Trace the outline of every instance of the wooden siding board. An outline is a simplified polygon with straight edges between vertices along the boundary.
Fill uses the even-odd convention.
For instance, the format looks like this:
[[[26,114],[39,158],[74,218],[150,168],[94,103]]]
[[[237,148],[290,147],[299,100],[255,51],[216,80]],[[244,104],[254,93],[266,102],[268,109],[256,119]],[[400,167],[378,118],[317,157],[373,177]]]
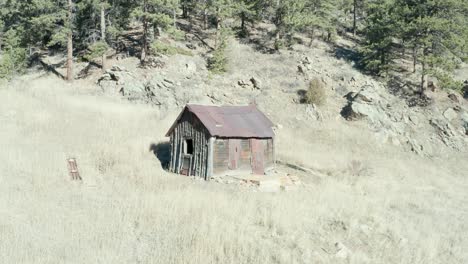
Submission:
[[[210,137],[209,141],[208,152],[207,166],[208,168],[207,178],[208,178],[214,175],[213,165],[214,157],[214,143],[215,139],[214,137]]]

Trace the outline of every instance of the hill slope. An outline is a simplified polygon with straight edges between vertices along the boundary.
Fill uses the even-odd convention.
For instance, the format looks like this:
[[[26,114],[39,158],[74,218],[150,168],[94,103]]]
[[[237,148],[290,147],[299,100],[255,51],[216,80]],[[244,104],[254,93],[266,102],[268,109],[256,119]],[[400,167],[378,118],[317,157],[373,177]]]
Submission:
[[[336,57],[333,49],[322,43],[310,49],[299,46],[279,54],[262,54],[251,46],[232,41],[229,52],[230,70],[223,76],[212,76],[207,72],[202,55],[162,57],[163,68],[140,69],[133,58],[110,62],[121,67],[109,72],[120,77],[117,81],[110,75],[96,85],[102,74],[97,72],[70,85],[42,72],[29,74],[0,89],[0,148],[0,237],[0,258],[11,263],[87,263],[92,262],[135,263],[462,263],[468,261],[465,226],[468,215],[466,138],[461,131],[466,102],[454,104],[443,91],[433,94],[435,102],[429,107],[410,107],[401,99],[388,93],[385,85],[355,70],[350,63]],[[305,184],[298,191],[267,194],[238,186],[196,181],[165,172],[150,146],[165,141],[164,134],[185,103],[245,104],[254,101],[276,124],[278,159],[310,168],[313,173],[294,171]],[[327,88],[327,103],[318,109],[300,102],[299,90],[307,89],[308,81],[315,77],[323,79]],[[83,179],[82,183],[70,182],[67,175],[65,159],[76,156]],[[363,115],[356,121],[347,121],[340,113],[347,104],[354,105],[354,112]],[[142,87],[149,87],[154,93],[149,104],[141,103]],[[447,108],[457,108],[455,117],[450,121],[443,115]],[[342,96],[362,89],[363,93],[349,101]],[[252,77],[259,81],[256,89],[249,81]],[[139,99],[137,104],[122,98]],[[125,98],[119,95],[123,87]]]

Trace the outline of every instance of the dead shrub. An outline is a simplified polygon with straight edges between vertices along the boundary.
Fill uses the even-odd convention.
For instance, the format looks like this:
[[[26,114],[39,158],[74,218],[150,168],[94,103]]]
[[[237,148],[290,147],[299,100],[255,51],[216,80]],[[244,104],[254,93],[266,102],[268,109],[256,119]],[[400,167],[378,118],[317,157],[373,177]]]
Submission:
[[[307,91],[305,94],[305,103],[309,104],[322,105],[326,102],[326,95],[325,86],[323,82],[316,78],[314,78],[310,83]]]
[[[98,170],[101,174],[105,174],[111,170],[112,170],[115,165],[117,164],[117,160],[113,153],[108,151],[100,150],[95,157],[95,161],[96,161],[95,165]]]
[[[339,174],[338,178],[344,181],[349,183],[350,185],[354,185],[362,178],[371,176],[373,174],[373,170],[368,165],[361,161],[357,160],[351,160],[349,164],[345,167],[342,170]]]
[[[371,171],[369,167],[365,165],[362,161],[356,160],[352,160],[348,166],[348,168],[347,168],[350,175],[351,176],[355,177],[364,176],[369,176],[371,173]]]

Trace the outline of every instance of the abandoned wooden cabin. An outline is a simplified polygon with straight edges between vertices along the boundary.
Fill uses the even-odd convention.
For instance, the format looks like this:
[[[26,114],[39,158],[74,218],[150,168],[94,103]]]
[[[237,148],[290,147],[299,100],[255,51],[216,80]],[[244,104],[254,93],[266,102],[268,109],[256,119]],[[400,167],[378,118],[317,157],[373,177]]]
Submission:
[[[275,154],[273,124],[255,105],[241,106],[210,106],[189,104],[183,110],[165,136],[170,137],[171,147],[171,160],[169,166],[169,170],[175,173],[191,176],[197,176],[207,179],[215,175],[229,175],[241,173],[250,173],[263,175],[266,170],[275,165]]]

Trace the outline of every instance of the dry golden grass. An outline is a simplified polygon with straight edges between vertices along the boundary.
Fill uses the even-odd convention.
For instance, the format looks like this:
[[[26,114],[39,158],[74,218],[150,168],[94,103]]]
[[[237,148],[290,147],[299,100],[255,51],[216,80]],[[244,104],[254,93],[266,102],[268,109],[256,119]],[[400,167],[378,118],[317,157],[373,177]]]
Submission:
[[[151,144],[165,140],[164,134],[177,114],[176,109],[165,115],[150,107],[120,102],[116,99],[92,96],[88,90],[46,78],[35,82],[21,83],[0,90],[0,263],[407,263],[467,263],[468,235],[466,229],[468,218],[468,186],[466,156],[454,153],[429,160],[392,148],[376,144],[360,123],[349,125],[339,121],[329,121],[317,127],[284,128],[278,132],[278,155],[280,159],[316,169],[320,174],[302,176],[307,186],[293,192],[271,194],[259,193],[209,182],[195,181],[165,172],[149,148]],[[71,182],[67,174],[65,159],[75,155],[83,178],[83,183]],[[337,252],[337,242],[346,246],[348,251]],[[369,168],[370,173],[360,173],[361,168]]]

